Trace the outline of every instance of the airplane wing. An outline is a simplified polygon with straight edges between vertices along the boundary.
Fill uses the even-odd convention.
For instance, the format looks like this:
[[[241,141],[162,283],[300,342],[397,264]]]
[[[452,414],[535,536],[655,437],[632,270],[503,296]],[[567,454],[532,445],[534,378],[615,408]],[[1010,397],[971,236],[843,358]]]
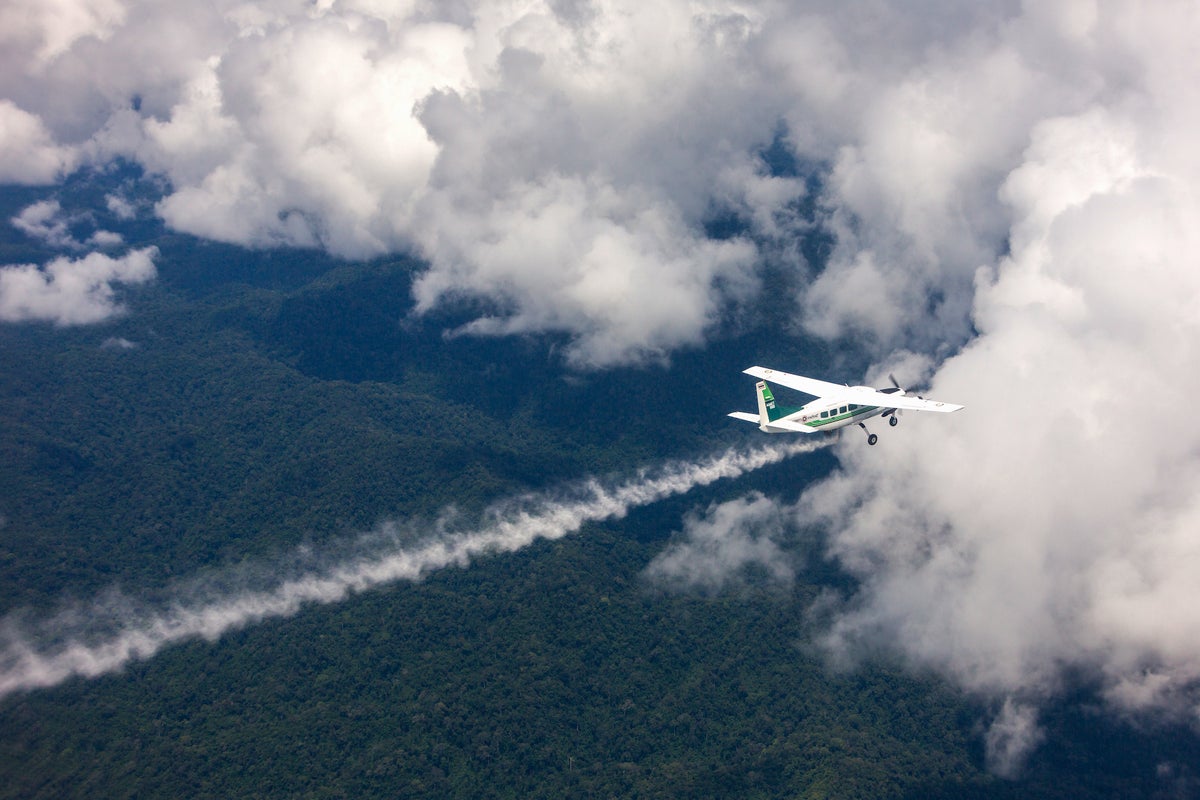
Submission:
[[[922,398],[907,394],[879,392],[868,387],[854,387],[822,381],[762,367],[756,366],[743,371],[748,374],[818,397],[831,400],[843,400],[849,403],[899,409],[941,412],[946,413],[957,411],[965,406]]]
[[[963,405],[955,404],[907,395],[891,394],[867,390],[858,389],[848,396],[851,402],[888,408],[949,413],[963,409]]]
[[[773,382],[817,397],[831,397],[850,388],[845,385],[831,383],[758,366],[754,366],[742,371],[745,373],[767,381]]]

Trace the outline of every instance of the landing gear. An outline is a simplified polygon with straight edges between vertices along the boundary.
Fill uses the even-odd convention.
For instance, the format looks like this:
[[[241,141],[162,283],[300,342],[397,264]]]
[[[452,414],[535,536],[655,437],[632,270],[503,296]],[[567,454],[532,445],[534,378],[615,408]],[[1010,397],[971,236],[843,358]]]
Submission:
[[[868,435],[867,442],[868,440],[868,445],[873,446],[878,442],[878,436],[869,432],[864,423],[860,422],[859,425]]]
[[[893,414],[889,416],[889,425],[895,427],[898,423],[898,418]]]

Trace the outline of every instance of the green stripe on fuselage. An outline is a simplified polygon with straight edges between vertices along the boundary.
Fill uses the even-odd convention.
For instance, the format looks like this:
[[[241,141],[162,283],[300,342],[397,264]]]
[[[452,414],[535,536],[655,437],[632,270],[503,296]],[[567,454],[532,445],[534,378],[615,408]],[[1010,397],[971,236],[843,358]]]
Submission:
[[[876,406],[861,406],[858,408],[838,416],[821,419],[819,418],[811,419],[804,424],[814,428],[818,428],[832,423],[849,419],[857,416],[861,416],[878,410],[882,407]]]

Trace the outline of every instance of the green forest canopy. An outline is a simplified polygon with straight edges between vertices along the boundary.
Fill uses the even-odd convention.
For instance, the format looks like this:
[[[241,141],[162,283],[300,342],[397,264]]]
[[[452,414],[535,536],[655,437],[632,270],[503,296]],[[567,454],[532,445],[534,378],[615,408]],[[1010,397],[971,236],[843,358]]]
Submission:
[[[806,567],[789,588],[748,581],[718,594],[668,593],[642,576],[689,510],[758,489],[787,499],[832,467],[832,457],[817,453],[586,528],[576,536],[380,589],[208,641],[176,646],[119,674],[0,699],[0,797],[539,797],[587,796],[692,797],[1149,797],[1197,779],[1185,771],[1163,776],[1159,765],[1197,764],[1196,737],[1176,730],[1135,731],[1064,702],[1046,711],[1047,740],[1019,781],[1000,780],[985,772],[980,732],[988,705],[881,656],[850,671],[832,671],[814,644],[808,610],[820,594],[851,592],[853,584],[822,556],[818,531],[795,545]],[[751,396],[737,371],[751,361],[833,358],[822,347],[742,322],[717,331],[708,349],[681,354],[667,366],[570,376],[555,358],[553,337],[478,340],[442,337],[471,307],[412,319],[407,292],[416,263],[403,259],[351,265],[304,252],[250,252],[174,236],[152,226],[124,233],[160,247],[159,281],[124,294],[132,313],[105,325],[64,330],[38,324],[0,326],[0,610],[35,618],[72,598],[85,601],[118,585],[129,596],[166,596],[182,577],[342,540],[387,519],[430,519],[451,504],[471,514],[495,499],[592,475],[618,475],[665,458],[704,455],[756,436],[722,417]],[[9,235],[4,254],[38,260],[38,249]]]

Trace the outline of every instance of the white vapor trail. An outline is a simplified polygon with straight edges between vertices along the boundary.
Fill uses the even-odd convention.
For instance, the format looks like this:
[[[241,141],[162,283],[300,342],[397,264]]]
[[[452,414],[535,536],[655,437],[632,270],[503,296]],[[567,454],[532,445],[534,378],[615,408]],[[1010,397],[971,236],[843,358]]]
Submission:
[[[395,543],[400,527],[391,522],[382,529],[391,538],[360,555],[283,580],[266,589],[235,588],[231,591],[185,592],[200,599],[175,599],[157,606],[137,605],[125,600],[94,600],[89,607],[64,610],[37,626],[36,634],[11,615],[0,622],[0,698],[14,692],[56,685],[75,675],[92,677],[120,670],[132,660],[149,658],[168,645],[196,637],[214,641],[227,632],[268,618],[293,616],[304,604],[339,602],[350,594],[399,580],[417,581],[431,571],[454,565],[463,567],[480,555],[517,551],[540,539],[555,540],[579,530],[585,523],[623,517],[631,510],[725,478],[734,478],[793,456],[826,447],[829,440],[772,445],[748,451],[733,451],[693,462],[671,462],[652,469],[641,469],[634,478],[611,486],[594,479],[577,484],[566,501],[560,492],[529,495],[495,505],[485,512],[483,523],[467,531],[448,531],[444,525],[434,525],[424,538],[406,546]],[[93,632],[99,627],[107,629],[98,636]]]

